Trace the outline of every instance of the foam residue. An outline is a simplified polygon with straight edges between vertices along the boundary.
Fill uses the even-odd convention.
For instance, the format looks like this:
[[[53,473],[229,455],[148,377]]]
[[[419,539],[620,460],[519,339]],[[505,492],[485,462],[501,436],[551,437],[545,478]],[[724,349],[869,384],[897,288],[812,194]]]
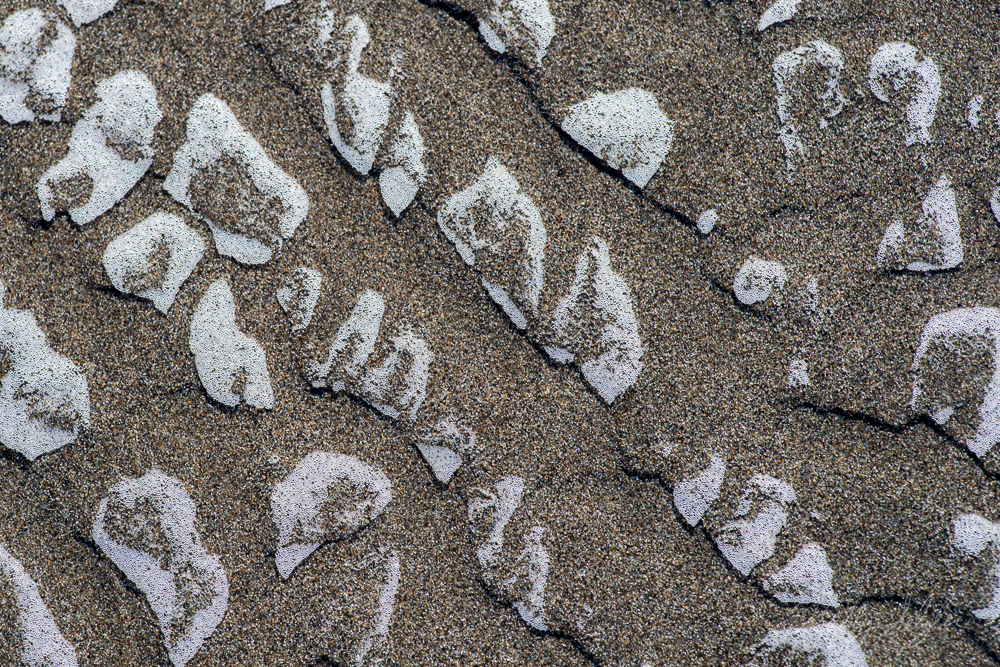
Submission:
[[[292,323],[291,329],[292,333],[304,330],[311,322],[315,308],[321,293],[322,283],[322,274],[317,270],[307,267],[298,267],[289,274],[284,284],[276,293],[276,297],[281,307],[288,315]]]
[[[693,526],[698,524],[713,502],[718,498],[727,468],[725,460],[719,456],[711,454],[707,468],[694,477],[682,481],[675,486],[673,492],[674,505],[680,515],[688,525]]]
[[[761,667],[772,664],[772,659],[784,659],[789,664],[801,664],[797,661],[804,661],[824,667],[865,667],[867,664],[865,655],[854,636],[842,625],[837,623],[824,623],[811,626],[770,631],[756,647],[756,658],[750,663],[750,667]]]
[[[579,144],[641,188],[645,186],[659,168],[672,143],[674,136],[673,123],[665,117],[653,93],[636,88],[629,88],[609,94],[598,93],[584,101],[573,105],[560,127]]]
[[[384,568],[385,582],[379,593],[376,610],[372,620],[372,630],[359,647],[354,656],[354,665],[358,666],[367,664],[382,665],[381,661],[375,660],[369,662],[365,661],[373,651],[378,652],[384,645],[390,629],[393,615],[395,600],[401,580],[401,568],[398,553],[395,549],[389,549],[378,561]]]
[[[501,54],[506,52],[508,44],[517,48],[524,48],[531,51],[536,63],[540,67],[549,45],[555,34],[555,23],[547,0],[489,0],[485,15],[480,17],[479,30],[487,44],[494,51]]]
[[[805,387],[810,385],[809,368],[807,362],[801,359],[795,359],[790,362],[788,370],[787,383],[787,387]]]
[[[725,524],[714,538],[719,550],[735,569],[745,576],[756,566],[773,555],[777,536],[784,527],[788,514],[788,506],[796,501],[795,492],[789,484],[768,475],[756,474],[751,478],[737,507],[734,520]]]
[[[758,32],[762,32],[772,25],[791,20],[796,14],[800,0],[776,0],[765,12],[760,19],[757,28]]]
[[[808,543],[799,549],[793,558],[780,570],[769,577],[765,584],[766,589],[777,600],[784,603],[813,604],[831,607],[839,607],[839,601],[832,587],[833,573],[828,561],[826,553],[822,546],[816,543]]]
[[[894,222],[887,229],[880,243],[877,255],[877,263],[882,269],[896,270],[905,269],[916,272],[922,272],[954,268],[962,262],[964,255],[955,195],[948,177],[942,176],[924,199],[922,205],[922,216],[914,223]]]
[[[718,223],[719,219],[718,212],[714,209],[709,209],[700,214],[696,224],[696,227],[699,233],[706,235],[712,231]]]
[[[197,232],[185,225],[181,218],[170,213],[156,212],[111,241],[106,248],[102,259],[105,270],[115,288],[122,293],[133,294],[150,300],[158,310],[166,314],[182,286],[203,256],[205,241]]]
[[[985,607],[971,611],[973,615],[984,621],[994,621],[1000,618],[1000,561],[996,554],[1000,546],[1000,526],[976,514],[961,514],[954,520],[952,545],[965,556],[976,557],[991,547],[991,556],[995,562],[990,570],[987,584],[991,592],[990,603]]]
[[[990,202],[990,207],[996,221],[1000,224],[1000,182],[992,190]]]
[[[172,664],[182,667],[190,661],[223,619],[228,606],[229,591],[227,576],[219,558],[206,550],[196,530],[196,505],[179,481],[155,469],[139,478],[126,477],[110,489],[108,496],[100,501],[91,537],[104,553],[145,595],[158,620]]]
[[[158,106],[155,89],[144,73],[128,69],[102,81],[96,87],[97,102],[87,110],[72,132],[67,155],[43,174],[37,185],[37,192],[44,218],[50,222],[55,215],[58,198],[55,190],[75,179],[87,178],[93,184],[87,202],[67,208],[72,220],[80,225],[87,224],[108,210],[124,197],[151,165],[155,152],[151,146],[155,128],[162,116]]]
[[[288,4],[293,0],[264,0],[264,11],[266,12],[277,7]]]
[[[967,121],[971,128],[976,129],[978,128],[980,121],[979,114],[982,109],[985,100],[983,95],[977,95],[971,98],[967,106]]]
[[[422,137],[412,113],[407,112],[397,132],[396,138],[390,145],[379,176],[380,192],[383,200],[397,218],[413,202],[419,188],[426,181],[427,171],[422,159],[425,149]]]
[[[351,536],[375,520],[391,502],[391,481],[382,471],[352,456],[336,453],[317,451],[306,456],[289,475],[276,485],[271,496],[272,519],[279,532],[279,545],[274,559],[281,578],[286,579],[298,565],[324,542],[343,539]]]
[[[606,242],[597,236],[592,238],[577,260],[575,276],[569,292],[558,304],[553,321],[553,326],[560,343],[553,358],[558,361],[566,357],[559,352],[568,352],[580,369],[584,377],[606,403],[611,404],[636,381],[643,367],[642,358],[643,350],[631,290],[625,281],[611,268],[610,251]],[[579,332],[599,330],[600,336],[593,349],[586,349]]]
[[[779,136],[785,149],[787,172],[793,172],[796,158],[805,156],[807,152],[799,133],[796,117],[802,115],[794,110],[796,93],[802,93],[797,79],[812,67],[817,66],[826,72],[823,81],[824,88],[815,101],[823,108],[817,125],[822,129],[828,127],[828,120],[838,115],[844,107],[846,101],[838,88],[844,65],[843,57],[839,50],[821,39],[807,43],[793,50],[784,52],[775,59],[772,69],[774,82],[777,90],[776,98],[781,126]]]
[[[541,542],[547,531],[544,527],[536,526],[531,528],[524,537],[524,547],[516,562],[512,576],[505,582],[505,586],[516,590],[519,581],[522,577],[528,581],[528,590],[524,593],[523,598],[514,602],[514,608],[525,622],[537,630],[544,631],[548,629],[546,620],[544,594],[550,567],[549,555]]]
[[[954,413],[956,406],[945,388],[939,386],[939,377],[957,373],[959,378],[974,377],[967,359],[953,351],[956,342],[965,342],[989,355],[992,362],[991,375],[982,391],[982,399],[978,406],[978,424],[973,436],[958,436],[973,454],[981,458],[1000,440],[1000,352],[1000,310],[995,308],[975,307],[957,309],[934,315],[924,326],[911,368],[914,378],[911,406],[914,410],[933,415],[940,425],[946,423]],[[931,351],[946,353],[942,359]]]
[[[489,532],[485,540],[481,540],[476,552],[477,558],[484,569],[497,567],[503,546],[504,530],[519,506],[524,489],[524,479],[516,476],[509,476],[500,480],[489,489],[477,489],[477,495],[468,501],[468,514],[471,531],[476,538],[482,538],[481,523],[484,519],[489,526]]]
[[[869,82],[872,93],[883,102],[890,102],[890,95],[885,85],[890,82],[895,91],[911,88],[916,83],[916,90],[906,109],[908,127],[904,140],[907,146],[917,143],[928,144],[931,139],[929,129],[933,122],[941,92],[941,80],[937,67],[931,58],[919,53],[916,47],[905,43],[895,42],[883,44],[870,61]]]
[[[42,598],[38,585],[30,576],[19,561],[0,542],[0,591],[9,590],[16,606],[18,627],[5,629],[21,639],[20,663],[27,667],[78,667],[74,646],[64,637],[58,628],[54,618]]]
[[[751,255],[744,263],[738,272],[734,280],[733,287],[736,298],[745,305],[751,305],[766,301],[774,294],[782,290],[787,280],[787,274],[783,265],[777,262],[764,260]]]
[[[438,225],[467,265],[476,267],[489,294],[519,329],[527,329],[528,321],[525,311],[536,316],[544,278],[544,256],[547,234],[539,211],[529,196],[521,191],[519,184],[495,156],[490,156],[482,174],[465,189],[451,196],[438,214]]]
[[[373,352],[378,338],[385,309],[385,303],[381,295],[373,290],[364,290],[347,321],[342,324],[330,348],[325,362],[312,364],[309,372],[311,385],[316,388],[328,387],[334,391],[344,391],[346,378],[357,378]]]
[[[71,80],[71,70],[76,43],[76,39],[71,29],[62,21],[38,8],[32,8],[10,14],[0,28],[0,115],[7,123],[32,122],[37,118],[59,123]],[[30,97],[32,106],[27,105]]]
[[[113,10],[119,0],[59,0],[57,3],[64,7],[77,27],[95,21]]]
[[[274,407],[274,397],[264,351],[260,345],[237,328],[235,302],[227,281],[222,277],[211,284],[199,301],[191,321],[189,345],[194,356],[199,378],[211,399],[233,408],[243,401],[252,407],[270,409]]]
[[[90,404],[87,380],[79,366],[48,346],[45,335],[38,326],[32,314],[24,311],[3,308],[0,303],[0,357],[5,360],[6,371],[0,378],[0,443],[33,461],[41,455],[53,452],[74,441],[90,424]]]
[[[174,154],[173,166],[164,183],[164,189],[174,198],[204,219],[212,232],[218,253],[246,264],[261,264],[270,260],[283,241],[291,238],[308,213],[309,201],[304,189],[271,159],[257,140],[245,130],[227,104],[210,93],[198,97],[187,118],[186,140]],[[236,165],[237,173],[226,175],[234,180],[231,196],[210,196],[212,211],[204,210],[208,202],[192,199],[192,185],[211,168],[221,174],[228,160]],[[211,183],[201,187],[210,191],[217,184]]]
[[[331,141],[344,159],[359,173],[368,174],[371,170],[389,120],[390,110],[394,96],[391,83],[381,82],[359,73],[362,54],[370,40],[367,25],[355,14],[348,18],[342,34],[341,53],[337,68],[341,78],[336,89],[329,83],[323,84],[321,94],[324,117]],[[341,125],[351,130],[342,132]]]
[[[404,328],[395,336],[391,338],[393,349],[380,365],[371,367],[361,380],[359,395],[380,412],[394,419],[404,414],[413,422],[425,398],[430,366],[435,357],[425,340],[408,328]]]
[[[464,459],[473,456],[476,446],[476,437],[472,429],[462,424],[452,415],[439,420],[434,428],[423,436],[424,443],[417,444],[418,450],[431,468],[436,479],[447,485],[462,464]]]

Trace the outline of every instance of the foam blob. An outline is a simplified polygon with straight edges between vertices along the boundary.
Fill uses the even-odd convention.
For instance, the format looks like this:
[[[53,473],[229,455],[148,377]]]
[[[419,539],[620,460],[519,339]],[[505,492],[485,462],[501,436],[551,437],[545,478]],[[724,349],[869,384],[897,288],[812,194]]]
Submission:
[[[385,303],[381,294],[373,290],[364,290],[350,316],[341,326],[329,350],[326,361],[322,363],[312,363],[309,370],[310,382],[314,388],[329,388],[335,391],[344,391],[346,387],[346,379],[358,377],[375,348],[385,310]]]
[[[92,539],[130,581],[144,593],[160,625],[171,662],[177,667],[182,667],[188,663],[221,622],[228,607],[229,590],[227,576],[219,558],[206,550],[196,530],[196,506],[191,497],[178,480],[155,469],[139,478],[126,477],[111,488],[107,497],[101,500],[92,531]]]
[[[425,149],[422,137],[412,113],[407,112],[397,132],[395,140],[391,142],[379,176],[380,192],[383,200],[397,218],[412,203],[420,187],[426,179],[427,171],[423,161]]]
[[[113,10],[119,0],[59,0],[59,4],[65,8],[77,27],[95,21]]]
[[[96,87],[97,102],[86,111],[83,118],[76,124],[70,138],[67,155],[43,174],[37,185],[37,192],[44,218],[51,222],[57,210],[67,210],[75,224],[84,225],[99,217],[122,199],[144,174],[152,163],[155,152],[151,145],[155,128],[162,116],[158,106],[155,89],[144,73],[128,69],[102,81]]]
[[[718,212],[713,209],[709,209],[700,214],[695,226],[700,234],[706,235],[714,229],[719,220]]]
[[[242,401],[253,407],[271,409],[274,405],[274,397],[264,351],[258,342],[246,335],[236,327],[236,310],[233,295],[226,280],[221,278],[211,284],[199,301],[191,320],[189,346],[194,356],[199,378],[211,399],[230,407],[235,407]]]
[[[800,0],[776,0],[765,12],[759,20],[757,28],[758,32],[762,32],[772,25],[791,20],[796,14]]]
[[[882,269],[921,272],[954,268],[962,262],[964,255],[955,195],[949,178],[942,176],[924,199],[922,205],[922,216],[914,223],[894,222],[887,229],[880,243],[877,255],[877,263]]]
[[[0,357],[6,360],[6,371],[0,378],[0,443],[33,461],[39,456],[55,451],[77,439],[81,432],[90,426],[90,402],[86,377],[78,365],[48,346],[45,335],[38,326],[32,314],[24,311],[3,308],[0,304]],[[4,290],[0,282],[0,302]]]
[[[584,101],[572,106],[560,127],[576,142],[641,188],[645,186],[659,168],[672,143],[674,136],[673,123],[666,118],[653,94],[637,88],[630,88],[608,94],[598,93]]]
[[[367,25],[355,14],[348,18],[342,34],[342,54],[339,64],[340,79],[336,89],[328,82],[321,87],[321,97],[324,117],[331,141],[344,159],[358,172],[365,175],[370,172],[389,121],[390,110],[394,96],[391,84],[362,75],[359,71],[363,50],[369,45],[370,37]]]
[[[545,347],[548,354],[557,362],[573,361],[580,369],[584,377],[606,403],[611,404],[637,380],[642,368],[642,342],[639,335],[631,290],[625,282],[611,267],[610,253],[607,243],[599,237],[593,237],[577,260],[575,277],[568,294],[558,303],[553,322],[553,326],[560,345]],[[589,346],[585,344],[583,332],[600,332],[595,342]]]
[[[411,329],[405,328],[390,339],[392,348],[381,364],[371,365],[361,380],[357,394],[381,413],[393,419],[406,415],[413,422],[425,398],[430,367],[434,356],[425,340],[417,335]]]
[[[111,241],[106,248],[102,259],[105,270],[115,288],[123,293],[136,295],[151,301],[157,309],[166,315],[182,286],[204,255],[205,241],[197,232],[185,225],[181,217],[158,211]]]
[[[382,471],[352,456],[334,453],[317,451],[306,456],[289,475],[276,485],[271,496],[272,518],[279,532],[279,543],[275,558],[276,566],[281,577],[286,580],[294,569],[325,542],[345,539],[367,526],[383,512],[391,500],[391,482]]]
[[[38,585],[30,576],[19,561],[0,542],[0,592],[13,599],[16,609],[17,627],[4,629],[19,640],[21,648],[19,658],[23,667],[78,667],[74,646],[64,637],[58,628],[54,618],[42,598]],[[16,660],[13,655],[8,657]]]
[[[811,103],[820,105],[821,111],[818,126],[822,129],[828,127],[828,120],[838,115],[844,107],[846,101],[839,90],[839,84],[844,66],[843,57],[839,50],[822,40],[814,40],[790,51],[784,52],[775,59],[772,69],[774,82],[777,90],[776,98],[781,126],[779,136],[785,149],[787,171],[794,171],[794,159],[806,156],[806,148],[799,134],[800,129],[796,122],[795,99],[804,92],[817,96]],[[822,91],[802,91],[799,79],[810,67],[819,67],[825,72]]]
[[[972,431],[962,430],[954,436],[978,457],[983,458],[1000,439],[1000,331],[1000,309],[978,307],[957,309],[934,315],[924,326],[911,368],[914,378],[911,406],[916,411],[930,415],[941,425],[947,424],[957,410],[964,412],[976,409]]]
[[[907,146],[917,143],[928,144],[931,139],[929,129],[933,122],[941,92],[941,80],[937,67],[931,58],[919,53],[916,47],[905,43],[895,42],[883,44],[871,59],[869,74],[869,85],[872,92],[880,101],[890,102],[890,93],[886,87],[890,82],[895,91],[910,88],[915,82],[916,90],[906,109],[908,128],[905,135],[905,142]]]
[[[675,486],[673,493],[673,498],[675,507],[686,523],[691,526],[697,525],[714,501],[718,498],[727,468],[725,460],[712,453],[707,468],[694,477],[684,480]]]
[[[992,522],[977,514],[961,514],[954,520],[952,545],[965,556],[976,557],[992,546],[992,556],[995,561],[989,573],[988,585],[991,590],[990,603],[985,607],[971,611],[973,615],[982,620],[989,622],[1000,618],[1000,561],[995,554],[1000,547],[1000,525]]]
[[[71,70],[76,43],[76,39],[71,29],[56,17],[36,7],[10,14],[0,28],[0,115],[7,123],[33,122],[36,118],[59,123],[71,80]]]
[[[542,543],[542,539],[547,531],[544,527],[536,526],[531,528],[524,537],[524,547],[515,564],[512,576],[505,583],[506,587],[516,590],[518,581],[523,578],[529,583],[523,598],[514,602],[514,607],[522,619],[532,627],[540,631],[546,631],[548,627],[545,612],[544,593],[550,567],[550,558]]]
[[[520,191],[519,183],[494,156],[490,156],[482,174],[466,188],[450,197],[438,215],[438,224],[445,235],[454,246],[465,263],[479,271],[483,283],[494,302],[502,308],[515,326],[522,330],[529,326],[527,314],[536,315],[543,282],[544,253],[547,235],[539,210],[528,195]]]
[[[745,576],[756,566],[773,555],[777,536],[784,527],[788,514],[788,506],[796,501],[795,492],[789,484],[768,475],[756,474],[750,479],[736,510],[736,519],[725,524],[714,538],[719,550],[735,569]]]
[[[783,265],[777,262],[763,260],[755,256],[750,256],[744,263],[735,277],[733,287],[736,298],[745,305],[751,305],[766,301],[774,294],[782,290],[787,280],[787,274]]]
[[[277,7],[289,4],[292,0],[264,0],[264,11],[266,12]]]
[[[211,231],[219,254],[230,257],[241,263],[255,265],[269,261],[285,240],[290,240],[308,212],[309,200],[301,186],[269,157],[256,139],[247,132],[225,102],[210,94],[198,97],[187,118],[186,140],[175,152],[172,168],[164,182],[164,189],[175,199],[205,220]]]
[[[811,626],[770,631],[757,646],[755,658],[749,663],[750,667],[762,667],[774,664],[792,665],[805,664],[803,661],[824,667],[865,667],[867,664],[865,655],[854,636],[841,624],[833,623],[825,623]]]
[[[1000,223],[1000,183],[998,183],[991,192],[990,207],[995,219]]]
[[[550,10],[547,0],[489,0],[485,14],[479,17],[479,30],[487,44],[493,51],[502,54],[506,52],[508,45],[530,52],[534,57],[536,64],[540,67],[549,45],[555,34],[555,22]]]
[[[801,359],[795,359],[790,362],[788,371],[787,382],[787,387],[805,387],[810,385],[809,368],[807,362]]]
[[[383,568],[385,581],[380,590],[377,601],[377,606],[372,619],[372,629],[361,643],[354,655],[354,665],[382,665],[381,660],[376,659],[366,662],[372,654],[379,653],[384,646],[390,629],[394,610],[395,599],[398,592],[401,579],[401,567],[398,552],[394,549],[390,549],[378,559],[378,566]]]
[[[831,607],[839,607],[839,601],[832,587],[833,571],[829,564],[825,550],[818,543],[808,543],[799,549],[793,558],[781,569],[766,580],[765,586],[769,593],[777,600],[784,603],[813,604]]]
[[[322,283],[322,274],[317,270],[307,267],[299,267],[290,273],[284,284],[276,293],[276,297],[281,307],[288,315],[292,323],[291,329],[292,333],[304,330],[311,322],[315,308],[321,293]]]
[[[468,502],[468,515],[471,532],[478,542],[476,556],[483,569],[496,568],[499,564],[499,559],[503,544],[505,528],[519,506],[524,489],[524,479],[516,476],[508,476],[500,480],[489,489],[477,489],[474,496]],[[488,530],[483,530],[484,525]]]
[[[476,437],[472,429],[460,423],[453,415],[439,420],[431,433],[423,435],[424,442],[416,445],[422,456],[431,468],[436,479],[445,485],[449,484],[453,476],[462,465],[464,459],[474,455],[476,444]]]
[[[982,109],[985,100],[983,95],[977,95],[971,98],[967,106],[967,121],[972,129],[977,129],[979,125],[980,121],[979,115]]]

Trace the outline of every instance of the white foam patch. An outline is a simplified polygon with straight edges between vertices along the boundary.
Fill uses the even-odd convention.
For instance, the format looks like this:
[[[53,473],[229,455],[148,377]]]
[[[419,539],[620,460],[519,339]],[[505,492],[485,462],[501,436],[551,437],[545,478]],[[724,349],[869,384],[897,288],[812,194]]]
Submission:
[[[706,235],[712,231],[718,223],[720,217],[715,209],[710,209],[701,213],[696,223],[696,227],[700,234]]]
[[[354,665],[382,665],[381,660],[372,660],[369,664],[365,661],[371,653],[380,651],[385,644],[391,625],[394,609],[395,600],[401,580],[401,567],[398,552],[394,549],[389,549],[380,559],[379,564],[384,568],[385,582],[379,593],[376,610],[372,620],[372,630],[360,645],[354,656]]]
[[[941,80],[937,67],[931,58],[919,53],[915,47],[905,43],[896,42],[883,44],[870,61],[869,84],[872,93],[883,102],[890,102],[890,94],[886,87],[890,82],[895,91],[912,88],[915,83],[916,90],[906,109],[908,128],[905,135],[905,142],[907,146],[917,143],[928,144],[931,140],[930,129],[936,114],[937,104],[941,94]]]
[[[787,280],[787,272],[781,263],[761,259],[755,256],[750,256],[744,263],[738,272],[734,280],[733,287],[736,298],[745,305],[751,305],[764,302],[776,293],[782,291]]]
[[[270,158],[257,140],[245,130],[227,104],[210,93],[198,97],[187,118],[186,140],[175,152],[172,168],[164,182],[164,189],[175,199],[205,220],[212,232],[218,253],[246,264],[262,264],[269,261],[285,240],[291,239],[299,225],[305,218],[309,209],[309,199],[302,187]],[[223,221],[210,219],[192,205],[190,183],[200,173],[224,157],[234,160],[249,173],[252,187],[245,183],[240,184],[240,196],[227,203],[232,218],[248,228],[259,228],[270,204],[266,200],[274,198],[280,202],[281,211],[277,218],[277,229],[266,229],[267,243],[223,227]],[[262,195],[256,200],[252,195],[254,187]]]
[[[817,66],[825,70],[824,89],[813,103],[819,103],[823,109],[817,125],[822,129],[826,128],[830,119],[838,115],[842,110],[846,102],[838,87],[844,66],[843,56],[839,50],[823,40],[814,40],[790,51],[784,52],[775,59],[772,69],[777,93],[776,97],[781,127],[779,133],[786,155],[786,168],[789,173],[793,171],[795,160],[808,154],[799,132],[800,128],[796,125],[795,93],[799,91],[798,78],[811,67]]]
[[[770,631],[756,648],[757,657],[749,664],[753,667],[761,667],[772,664],[771,659],[785,660],[787,664],[799,664],[802,660],[824,667],[865,667],[867,663],[865,655],[854,636],[841,624],[833,623],[825,623],[811,626]]]
[[[980,123],[980,119],[979,115],[982,109],[985,100],[983,95],[977,95],[971,98],[967,106],[967,122],[972,129],[977,129]]]
[[[394,95],[391,84],[365,76],[358,71],[363,52],[371,39],[367,26],[356,14],[348,18],[342,34],[342,77],[336,89],[328,82],[321,87],[321,97],[324,117],[331,141],[341,155],[357,172],[367,175],[371,170],[387,126]],[[340,122],[351,129],[348,133],[342,132]]]
[[[364,367],[375,348],[385,310],[384,298],[375,290],[365,290],[360,297],[351,314],[341,327],[329,350],[326,361],[322,363],[313,363],[310,368],[310,381],[313,387],[318,388],[326,387],[336,391],[345,391],[345,378],[357,378]]]
[[[73,32],[64,22],[38,8],[32,8],[10,14],[0,28],[0,115],[7,123],[33,122],[36,118],[59,123],[71,81],[71,71],[76,42]],[[26,102],[32,92],[37,98],[36,109],[30,108]],[[55,33],[51,40],[45,40],[46,33]]]
[[[911,407],[934,415],[939,424],[945,424],[953,413],[956,406],[942,405],[935,395],[933,375],[940,370],[930,365],[926,357],[931,346],[942,345],[948,349],[953,341],[969,341],[990,354],[993,367],[992,374],[983,391],[982,401],[978,407],[979,423],[975,434],[970,438],[961,438],[972,453],[981,458],[1000,440],[1000,309],[976,307],[951,310],[934,316],[924,326],[911,368],[914,376]],[[961,357],[956,357],[951,363],[964,370],[967,362]]]
[[[436,479],[447,485],[466,459],[474,455],[476,447],[476,437],[472,429],[462,424],[452,415],[439,420],[430,433],[423,435],[424,443],[417,445],[418,450],[431,468]]]
[[[0,543],[0,590],[10,592],[16,606],[18,627],[5,629],[21,639],[20,664],[26,667],[78,667],[74,646],[62,635],[56,624],[55,619],[43,600],[38,586],[21,563]]]
[[[482,174],[465,189],[451,196],[438,214],[438,225],[467,265],[477,267],[481,274],[483,283],[494,302],[503,309],[517,328],[527,329],[528,321],[524,311],[536,316],[544,279],[544,256],[547,234],[539,211],[529,196],[521,191],[519,184],[495,156],[490,156]]]
[[[922,272],[954,268],[963,261],[964,254],[955,195],[949,178],[942,176],[924,199],[922,205],[922,216],[914,223],[908,225],[900,221],[893,222],[887,229],[880,243],[877,255],[877,264],[885,269],[896,269],[905,267],[908,271]]]
[[[776,0],[764,13],[759,20],[757,28],[758,32],[762,32],[772,25],[791,20],[796,14],[800,0]]]
[[[547,531],[544,527],[534,526],[524,537],[524,547],[515,564],[514,573],[504,584],[509,587],[514,587],[522,577],[528,581],[529,586],[522,599],[514,602],[514,608],[526,623],[537,630],[545,632],[548,628],[545,612],[544,594],[550,567],[550,556],[541,542]]]
[[[276,566],[281,577],[287,579],[295,568],[324,542],[347,538],[368,525],[382,513],[391,500],[391,481],[382,471],[352,456],[318,451],[305,456],[287,477],[276,485],[271,496],[272,518],[279,532],[279,543],[275,558]]]
[[[825,550],[818,543],[808,543],[799,549],[790,562],[767,579],[766,586],[769,593],[777,600],[784,603],[813,604],[831,607],[839,607],[839,601],[832,587],[833,571],[829,564]]]
[[[707,468],[694,477],[682,481],[675,486],[673,493],[673,499],[675,507],[686,523],[691,526],[697,525],[701,520],[713,502],[718,498],[727,468],[725,460],[717,455],[711,454]]]
[[[808,365],[806,361],[801,359],[795,359],[790,362],[788,370],[787,383],[787,387],[805,387],[811,384]]]
[[[480,33],[490,48],[498,53],[505,53],[508,45],[518,45],[523,44],[531,51],[536,63],[540,67],[549,45],[555,34],[555,23],[547,0],[490,0],[486,14],[480,17],[479,26]]]
[[[609,94],[598,93],[584,101],[573,105],[560,127],[579,144],[641,188],[645,186],[659,168],[671,146],[674,136],[673,124],[662,112],[654,94],[634,87]]]
[[[79,225],[87,224],[107,211],[125,196],[144,174],[152,163],[155,152],[151,146],[155,128],[162,116],[157,103],[156,90],[144,73],[128,69],[102,81],[96,87],[97,102],[87,110],[75,127],[70,138],[67,155],[43,174],[37,185],[37,192],[44,218],[50,222],[56,213],[54,188],[72,179],[86,176],[92,181],[93,187],[87,203],[68,209],[72,220]]]
[[[281,307],[288,315],[292,323],[291,329],[292,333],[301,331],[308,327],[311,321],[321,293],[322,285],[322,274],[317,270],[307,267],[299,267],[290,273],[284,284],[276,293],[276,297]]]
[[[236,327],[236,310],[233,295],[226,280],[222,277],[211,284],[199,301],[191,320],[189,346],[194,356],[199,378],[211,399],[233,408],[242,401],[253,407],[271,409],[274,405],[274,396],[263,348],[253,339],[246,335]]]
[[[420,187],[426,179],[427,171],[423,161],[425,149],[422,137],[412,113],[407,112],[398,130],[396,138],[390,145],[379,179],[380,192],[383,200],[397,218],[412,203]]]
[[[277,7],[282,6],[289,4],[293,0],[264,0],[264,11],[266,12]]]
[[[453,476],[461,466],[463,462],[461,456],[451,448],[439,445],[427,444],[418,444],[417,447],[422,456],[431,468],[435,478],[444,484],[449,484]]]
[[[468,515],[471,530],[475,538],[482,538],[477,525],[484,517],[491,526],[485,540],[480,540],[476,553],[480,565],[485,569],[498,567],[500,553],[503,547],[504,530],[519,506],[524,489],[524,479],[516,476],[509,476],[500,480],[489,489],[477,489],[478,495],[468,500]]]
[[[0,356],[9,362],[8,370],[0,377],[0,443],[33,461],[41,455],[53,452],[76,440],[82,431],[90,426],[90,404],[87,379],[78,365],[49,347],[45,337],[31,313],[0,307]],[[0,282],[0,297],[3,292]]]
[[[553,320],[554,330],[570,353],[585,378],[606,403],[610,404],[635,383],[643,367],[642,358],[643,351],[631,291],[627,284],[611,267],[610,251],[606,241],[594,236],[577,260],[575,277],[569,292],[558,304]],[[573,338],[572,331],[588,327],[600,327],[599,348],[588,352],[581,350],[581,341]],[[584,295],[591,295],[589,301],[584,302]],[[553,358],[558,361],[560,356],[558,352]]]
[[[952,545],[964,555],[973,557],[978,556],[990,546],[993,550],[993,558],[997,559],[990,571],[988,584],[991,590],[991,600],[987,606],[972,611],[973,616],[988,622],[1000,619],[1000,561],[995,554],[1000,547],[1000,525],[989,521],[980,515],[972,514],[961,514],[954,520]]]
[[[1000,224],[1000,182],[992,190],[990,202],[990,207],[996,221]]]
[[[118,0],[59,0],[59,4],[64,7],[77,27],[90,23],[100,18],[113,10],[117,4]]]
[[[425,340],[409,329],[404,329],[391,339],[393,349],[380,365],[371,367],[361,380],[359,396],[384,415],[396,419],[403,415],[414,421],[426,395],[426,388],[434,356]]]
[[[182,667],[189,662],[222,621],[228,607],[229,592],[227,576],[219,558],[206,550],[196,530],[196,507],[194,501],[178,480],[155,469],[139,478],[127,477],[109,489],[109,495],[101,500],[92,531],[92,539],[130,581],[143,592],[159,623],[171,661],[177,667]],[[127,542],[117,541],[108,531],[116,532],[116,524],[127,533]],[[113,518],[109,527],[109,513]]]
[[[756,474],[750,479],[736,510],[736,519],[725,524],[714,538],[722,555],[743,575],[747,576],[753,568],[773,555],[777,536],[783,528],[788,516],[788,506],[796,501],[795,492],[789,484],[768,475]]]
[[[133,294],[151,301],[157,309],[166,314],[174,301],[181,287],[194,270],[204,253],[205,241],[196,231],[185,225],[181,217],[158,211],[111,241],[106,248],[102,258],[105,270],[115,288],[122,293]],[[153,275],[156,261],[162,261],[166,266],[161,277]],[[143,285],[141,289],[135,290],[133,285]]]

